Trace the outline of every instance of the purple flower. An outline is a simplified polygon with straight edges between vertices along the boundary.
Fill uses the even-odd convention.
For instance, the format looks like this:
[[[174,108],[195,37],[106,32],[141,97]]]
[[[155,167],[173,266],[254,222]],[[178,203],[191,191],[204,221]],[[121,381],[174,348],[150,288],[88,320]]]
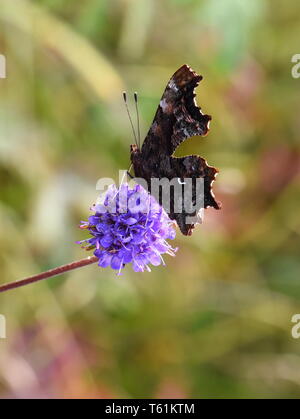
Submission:
[[[149,264],[156,265],[165,264],[161,255],[165,253],[174,256],[177,249],[172,248],[166,240],[175,238],[174,224],[163,209],[151,195],[139,185],[132,188],[124,183],[118,190],[114,184],[110,186],[101,202],[93,206],[94,215],[90,216],[87,222],[83,221],[80,228],[89,230],[92,237],[80,242],[86,250],[94,249],[94,255],[99,258],[99,267],[110,267],[120,273],[126,264],[131,263],[135,272],[146,270],[151,271]]]

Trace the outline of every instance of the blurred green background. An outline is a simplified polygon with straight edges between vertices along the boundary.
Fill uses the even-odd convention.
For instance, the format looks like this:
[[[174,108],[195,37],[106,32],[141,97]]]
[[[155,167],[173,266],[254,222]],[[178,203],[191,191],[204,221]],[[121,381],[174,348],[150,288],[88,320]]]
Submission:
[[[167,80],[185,62],[205,77],[197,90],[197,101],[205,113],[212,114],[211,131],[207,137],[190,139],[176,151],[176,155],[198,153],[221,171],[213,187],[218,200],[224,202],[222,211],[207,209],[204,222],[189,239],[177,234],[175,245],[180,246],[176,258],[166,257],[167,267],[155,267],[151,273],[134,273],[128,267],[120,278],[113,271],[92,266],[5,294],[0,295],[0,312],[7,318],[7,340],[0,339],[0,397],[107,397],[118,398],[181,397],[185,398],[300,397],[300,341],[291,337],[291,316],[300,311],[299,205],[300,143],[299,96],[300,80],[291,77],[291,57],[300,51],[300,9],[298,0],[73,0],[0,0],[0,52],[7,58],[7,79],[0,79],[0,208],[1,226],[0,249],[1,283],[15,280],[88,255],[74,242],[87,236],[76,226],[89,215],[89,207],[97,198],[96,182],[99,177],[118,177],[118,169],[128,169],[132,135],[121,95],[123,89],[139,92],[142,133],[146,135]]]

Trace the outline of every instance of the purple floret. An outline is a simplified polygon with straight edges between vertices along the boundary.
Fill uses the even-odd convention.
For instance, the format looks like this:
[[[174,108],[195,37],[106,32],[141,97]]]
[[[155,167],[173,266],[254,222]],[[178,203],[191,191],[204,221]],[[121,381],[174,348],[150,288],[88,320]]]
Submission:
[[[131,263],[135,272],[150,270],[149,264],[156,266],[164,263],[161,255],[165,253],[174,256],[177,249],[172,248],[166,240],[175,238],[174,224],[163,209],[149,193],[139,185],[130,188],[127,184],[123,184],[118,190],[114,184],[109,187],[101,204],[96,204],[92,208],[94,215],[90,216],[87,222],[83,221],[80,228],[89,230],[92,237],[80,242],[87,250],[94,249],[94,254],[99,260],[99,267],[110,267],[120,273],[126,264]]]

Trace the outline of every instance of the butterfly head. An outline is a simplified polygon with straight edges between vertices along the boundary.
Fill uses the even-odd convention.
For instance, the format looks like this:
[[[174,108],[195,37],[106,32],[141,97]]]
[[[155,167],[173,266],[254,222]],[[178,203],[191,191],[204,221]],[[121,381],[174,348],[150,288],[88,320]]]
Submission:
[[[132,163],[135,175],[139,177],[142,177],[144,161],[143,162],[142,154],[137,144],[132,144],[130,147],[130,155],[131,163]]]
[[[131,155],[135,154],[139,154],[140,152],[139,148],[137,144],[131,144],[130,147],[130,153]]]

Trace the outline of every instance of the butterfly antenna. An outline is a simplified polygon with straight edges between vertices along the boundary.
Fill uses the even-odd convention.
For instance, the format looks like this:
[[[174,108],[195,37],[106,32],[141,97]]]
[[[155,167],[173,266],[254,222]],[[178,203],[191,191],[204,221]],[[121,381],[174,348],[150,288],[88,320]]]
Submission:
[[[140,121],[138,105],[138,97],[137,92],[134,92],[134,97],[136,112],[137,121],[138,133],[138,145],[140,150],[141,137],[140,132]]]
[[[132,162],[131,164],[127,171],[127,176],[131,179],[135,178],[133,177],[135,176],[132,176],[130,172],[132,168],[133,164],[132,166]]]
[[[125,91],[123,93],[123,97],[126,109],[129,119],[133,133],[134,138],[135,140],[135,144],[138,146],[136,133],[134,127],[130,113],[127,102],[127,95]]]

